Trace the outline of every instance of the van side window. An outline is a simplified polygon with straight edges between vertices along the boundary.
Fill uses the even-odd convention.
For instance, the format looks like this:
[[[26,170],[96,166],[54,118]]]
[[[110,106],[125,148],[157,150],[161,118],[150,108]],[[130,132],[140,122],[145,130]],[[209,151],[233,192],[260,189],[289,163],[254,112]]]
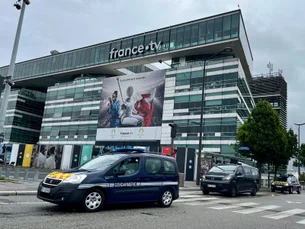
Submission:
[[[167,174],[174,174],[176,173],[176,169],[174,165],[171,161],[165,160],[164,161],[164,173]]]
[[[113,176],[115,172],[123,173],[125,175],[119,175],[122,176],[129,176],[134,174],[138,172],[140,167],[139,168],[140,162],[140,158],[136,157],[134,158],[129,158],[124,160],[115,166],[114,168],[109,171],[108,171],[106,176]]]
[[[145,167],[144,165],[145,171],[146,173],[151,175],[155,174],[159,174],[161,171],[162,164],[161,163],[161,159],[155,158],[146,158],[145,161]]]
[[[252,176],[252,172],[251,172],[250,168],[246,167],[244,167],[245,175],[248,176]]]

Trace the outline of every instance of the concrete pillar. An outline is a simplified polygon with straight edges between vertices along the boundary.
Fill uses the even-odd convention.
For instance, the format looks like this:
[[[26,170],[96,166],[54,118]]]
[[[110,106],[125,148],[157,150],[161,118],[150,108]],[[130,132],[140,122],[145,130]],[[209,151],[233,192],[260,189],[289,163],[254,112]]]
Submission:
[[[2,174],[2,167],[0,167],[0,177]]]
[[[6,167],[6,177],[9,178],[10,174],[10,167]]]
[[[35,171],[34,177],[34,181],[38,181],[39,173],[39,171]]]
[[[28,168],[27,170],[26,168],[25,173],[24,180],[28,180],[29,172]]]
[[[184,173],[179,173],[179,184],[180,182],[179,187],[184,187]]]
[[[17,167],[15,167],[14,172],[14,179],[19,179],[19,168]]]

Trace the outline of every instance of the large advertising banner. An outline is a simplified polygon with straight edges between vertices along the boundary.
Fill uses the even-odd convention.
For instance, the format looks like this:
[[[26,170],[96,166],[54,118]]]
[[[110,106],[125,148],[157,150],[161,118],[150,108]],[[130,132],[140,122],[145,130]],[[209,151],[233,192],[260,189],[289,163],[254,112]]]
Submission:
[[[96,141],[131,141],[152,140],[150,141],[160,140],[161,136],[161,131],[165,84],[165,76],[166,70],[159,70],[155,71],[123,76],[106,78],[103,82],[102,96],[101,100]]]

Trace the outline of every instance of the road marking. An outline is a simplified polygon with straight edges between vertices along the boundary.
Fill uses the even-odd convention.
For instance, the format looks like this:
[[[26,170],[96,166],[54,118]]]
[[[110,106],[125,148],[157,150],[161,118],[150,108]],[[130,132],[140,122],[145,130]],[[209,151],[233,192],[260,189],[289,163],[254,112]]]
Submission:
[[[254,208],[241,210],[234,211],[232,212],[243,214],[248,214],[260,212],[267,210],[270,210],[275,209],[280,207],[281,206],[273,205],[266,205],[268,206],[263,206]]]
[[[45,202],[14,202],[8,203],[0,202],[0,205],[12,205],[27,204],[48,204]]]
[[[304,224],[305,226],[305,220],[302,220],[295,223],[299,224]]]
[[[289,210],[281,212],[278,213],[265,216],[263,216],[264,218],[275,219],[280,219],[292,216],[298,214],[304,213],[305,211],[304,209],[291,209],[293,210]]]
[[[258,205],[258,203],[250,202],[245,202],[247,203],[242,203],[234,205],[222,205],[211,207],[209,207],[209,208],[217,210],[222,210],[235,208],[242,207],[249,207],[251,206]]]
[[[214,200],[219,198],[211,197],[202,197],[200,198],[196,198],[182,199],[178,199],[173,202],[175,202],[179,203],[180,202],[191,202],[203,200],[203,201],[210,200]]]
[[[183,204],[191,206],[207,205],[211,205],[221,203],[233,203],[238,201],[236,200],[231,200],[217,199],[217,200],[206,202],[202,203],[204,202],[189,202],[183,203]]]

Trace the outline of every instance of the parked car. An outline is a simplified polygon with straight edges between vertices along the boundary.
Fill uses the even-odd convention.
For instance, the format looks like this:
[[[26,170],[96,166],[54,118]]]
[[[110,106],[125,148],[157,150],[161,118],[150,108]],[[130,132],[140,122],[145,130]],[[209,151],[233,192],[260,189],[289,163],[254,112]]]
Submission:
[[[293,175],[292,174],[289,174],[285,175],[281,175],[275,179],[275,180],[271,185],[271,190],[272,192],[279,191],[283,192],[285,191],[290,193],[291,194],[294,192],[298,192],[296,193],[301,194],[301,185],[297,178]]]
[[[201,189],[204,195],[211,193],[209,192],[227,193],[231,196],[234,197],[240,193],[249,193],[254,197],[259,189],[259,182],[258,169],[242,163],[238,163],[236,164],[219,164],[214,166],[202,177],[201,182]]]
[[[38,187],[37,197],[45,201],[61,205],[64,204],[79,205],[86,211],[92,212],[100,210],[106,204],[137,203],[153,203],[157,202],[161,207],[170,207],[173,201],[179,198],[179,178],[178,167],[175,159],[171,157],[142,152],[128,149],[122,149],[98,157],[73,170],[62,172],[54,172],[45,177]]]

